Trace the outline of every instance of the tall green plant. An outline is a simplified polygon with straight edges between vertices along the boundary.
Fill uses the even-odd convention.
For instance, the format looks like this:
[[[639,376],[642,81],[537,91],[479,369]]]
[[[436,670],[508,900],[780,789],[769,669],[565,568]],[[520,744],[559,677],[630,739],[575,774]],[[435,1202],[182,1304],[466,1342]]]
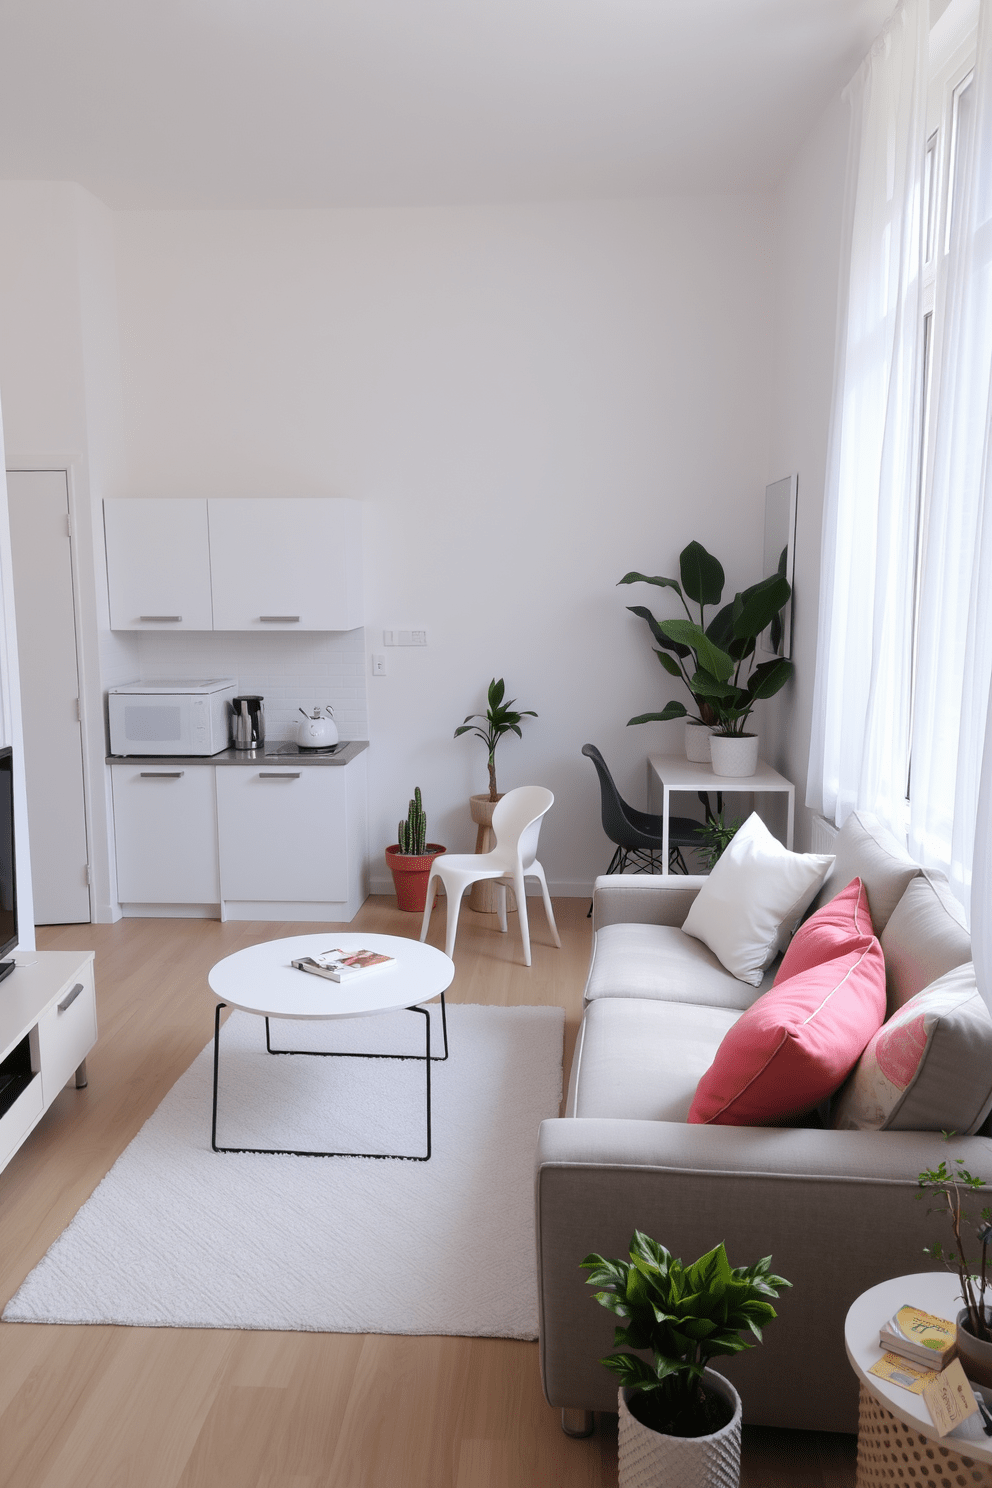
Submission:
[[[771,1272],[770,1256],[749,1267],[731,1269],[722,1243],[687,1267],[656,1241],[636,1230],[630,1242],[630,1261],[612,1260],[591,1253],[580,1265],[590,1273],[586,1284],[600,1288],[594,1299],[624,1321],[615,1331],[614,1347],[651,1352],[650,1363],[636,1353],[616,1352],[600,1361],[619,1378],[621,1384],[644,1397],[633,1411],[644,1424],[669,1435],[692,1436],[707,1434],[713,1429],[699,1382],[711,1357],[733,1355],[762,1341],[764,1326],[778,1315],[770,1303],[789,1282]]]
[[[421,789],[416,786],[413,800],[409,802],[407,819],[398,823],[398,845],[400,854],[422,856],[426,850],[427,817],[422,805]]]
[[[463,724],[454,730],[454,738],[470,731],[487,746],[489,779],[489,800],[495,802],[498,798],[495,764],[495,751],[500,739],[510,731],[522,738],[521,723],[524,717],[538,717],[533,710],[514,711],[515,698],[503,702],[505,690],[504,679],[492,679],[487,694],[488,708],[486,713],[468,715]],[[472,724],[475,719],[481,720],[478,725]]]
[[[748,717],[759,699],[774,696],[785,684],[794,671],[792,662],[781,657],[755,664],[757,637],[779,617],[792,592],[784,575],[775,574],[736,594],[732,602],[722,605],[707,623],[705,611],[721,605],[725,580],[723,565],[699,543],[692,541],[680,554],[680,581],[631,571],[619,581],[620,585],[641,582],[676,591],[688,618],[658,619],[644,606],[629,606],[630,612],[645,620],[657,645],[655,654],[666,673],[683,681],[697,709],[699,721],[727,734],[743,734]],[[688,716],[686,705],[673,700],[660,712],[643,713],[630,719],[627,726]],[[698,618],[694,618],[690,602],[698,608]]]

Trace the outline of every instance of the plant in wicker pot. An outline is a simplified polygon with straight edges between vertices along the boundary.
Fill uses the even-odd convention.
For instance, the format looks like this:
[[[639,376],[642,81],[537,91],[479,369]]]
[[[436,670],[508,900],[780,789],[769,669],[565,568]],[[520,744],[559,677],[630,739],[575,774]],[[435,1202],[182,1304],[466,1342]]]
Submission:
[[[426,814],[423,810],[421,792],[418,786],[409,804],[407,818],[398,823],[398,843],[386,848],[386,859],[392,873],[398,908],[406,911],[422,913],[425,907],[428,882],[433,859],[446,851],[444,846],[426,841]]]
[[[475,853],[489,852],[494,844],[492,825],[493,811],[500,798],[496,782],[495,750],[504,735],[511,732],[522,738],[521,724],[524,717],[538,717],[533,710],[514,711],[515,699],[505,700],[505,680],[493,678],[488,686],[486,714],[470,714],[454,732],[455,738],[471,732],[485,744],[488,756],[489,792],[470,796],[471,817],[478,828]],[[496,913],[496,891],[491,880],[481,880],[472,886],[467,902],[474,911],[485,913]],[[515,909],[512,890],[507,890],[507,909]]]
[[[958,1275],[964,1306],[956,1317],[958,1352],[968,1379],[992,1389],[992,1309],[986,1299],[986,1291],[992,1291],[992,1274],[988,1253],[992,1232],[992,1210],[988,1205],[976,1210],[967,1206],[980,1190],[986,1188],[985,1180],[970,1174],[959,1157],[951,1166],[944,1159],[937,1168],[919,1173],[919,1198],[929,1198],[932,1204],[927,1213],[937,1212],[945,1214],[950,1224],[956,1249],[945,1251],[940,1241],[925,1249],[925,1254]],[[970,1246],[977,1246],[977,1258],[974,1251],[969,1255]]]
[[[736,1354],[756,1341],[761,1342],[763,1327],[777,1315],[770,1302],[790,1283],[772,1273],[770,1256],[747,1268],[731,1268],[722,1243],[687,1267],[639,1230],[630,1241],[629,1262],[590,1255],[580,1264],[590,1273],[586,1283],[597,1288],[596,1300],[623,1321],[615,1330],[614,1345],[638,1352],[615,1352],[600,1361],[619,1377],[619,1488],[735,1488],[739,1478],[741,1401],[732,1384],[707,1366],[712,1357]]]

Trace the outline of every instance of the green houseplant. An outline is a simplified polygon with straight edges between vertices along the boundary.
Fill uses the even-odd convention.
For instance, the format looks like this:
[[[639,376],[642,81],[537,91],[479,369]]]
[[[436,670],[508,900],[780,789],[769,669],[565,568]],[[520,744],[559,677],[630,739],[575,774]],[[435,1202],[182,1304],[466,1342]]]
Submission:
[[[416,786],[414,796],[409,803],[407,817],[398,823],[398,843],[386,848],[386,859],[392,873],[398,906],[402,910],[422,913],[425,907],[430,868],[434,858],[446,850],[443,845],[427,842],[427,818],[423,806],[420,788]]]
[[[747,721],[757,701],[777,694],[793,673],[792,661],[777,657],[762,663],[754,662],[758,636],[777,619],[792,593],[785,576],[775,574],[736,594],[732,602],[721,605],[726,577],[721,563],[695,540],[680,553],[680,580],[632,571],[619,580],[619,584],[645,583],[676,591],[688,618],[658,619],[645,606],[628,606],[631,612],[646,621],[656,645],[656,654],[665,672],[683,682],[696,708],[698,721],[724,736],[738,737],[745,734]],[[690,716],[683,702],[671,700],[660,712],[643,713],[630,719],[627,726]],[[707,623],[707,607],[717,611]]]
[[[992,1234],[992,1209],[987,1204],[977,1209],[971,1206],[987,1183],[964,1168],[964,1159],[957,1158],[951,1165],[944,1159],[935,1169],[925,1170],[918,1175],[919,1198],[931,1201],[927,1213],[936,1212],[945,1215],[951,1227],[954,1248],[946,1250],[939,1241],[924,1249],[925,1254],[958,1276],[965,1305],[957,1315],[957,1343],[968,1377],[986,1386],[992,1386],[992,1319],[986,1296],[992,1289],[992,1268],[988,1252]]]
[[[501,739],[510,731],[522,738],[521,726],[522,718],[539,716],[532,710],[514,711],[515,698],[504,701],[505,688],[504,679],[493,679],[489,685],[487,697],[488,706],[486,714],[467,715],[462,725],[455,729],[454,734],[456,738],[466,733],[472,733],[486,745],[488,756],[489,788],[489,800],[494,803],[500,798],[497,789],[495,762],[495,751]]]
[[[620,1483],[623,1488],[632,1458],[643,1464],[647,1452],[659,1461],[658,1483],[690,1481],[736,1481],[740,1441],[740,1400],[730,1384],[706,1366],[711,1358],[737,1353],[762,1341],[763,1328],[777,1316],[772,1302],[789,1282],[772,1273],[770,1256],[745,1268],[731,1268],[722,1243],[687,1267],[656,1241],[636,1230],[629,1245],[629,1262],[590,1254],[580,1265],[589,1272],[586,1283],[597,1288],[596,1300],[621,1320],[614,1337],[616,1351],[600,1361],[620,1380]],[[654,1432],[657,1442],[643,1436]]]

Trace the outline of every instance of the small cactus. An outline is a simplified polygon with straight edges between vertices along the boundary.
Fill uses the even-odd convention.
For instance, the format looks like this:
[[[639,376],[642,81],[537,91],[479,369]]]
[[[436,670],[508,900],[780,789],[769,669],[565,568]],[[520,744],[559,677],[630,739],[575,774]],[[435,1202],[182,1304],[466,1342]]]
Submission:
[[[413,799],[409,803],[407,818],[398,823],[398,844],[400,854],[422,856],[426,850],[426,838],[427,818],[422,806],[421,789],[416,787]]]

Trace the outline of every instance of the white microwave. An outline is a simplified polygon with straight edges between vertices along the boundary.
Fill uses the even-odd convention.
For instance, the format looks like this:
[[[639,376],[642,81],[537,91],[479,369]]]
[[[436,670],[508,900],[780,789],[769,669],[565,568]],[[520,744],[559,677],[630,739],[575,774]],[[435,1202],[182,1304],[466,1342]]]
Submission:
[[[130,683],[110,689],[108,696],[111,753],[115,755],[174,756],[210,756],[223,750],[230,744],[232,704],[237,688],[234,678],[192,680],[170,680]]]

